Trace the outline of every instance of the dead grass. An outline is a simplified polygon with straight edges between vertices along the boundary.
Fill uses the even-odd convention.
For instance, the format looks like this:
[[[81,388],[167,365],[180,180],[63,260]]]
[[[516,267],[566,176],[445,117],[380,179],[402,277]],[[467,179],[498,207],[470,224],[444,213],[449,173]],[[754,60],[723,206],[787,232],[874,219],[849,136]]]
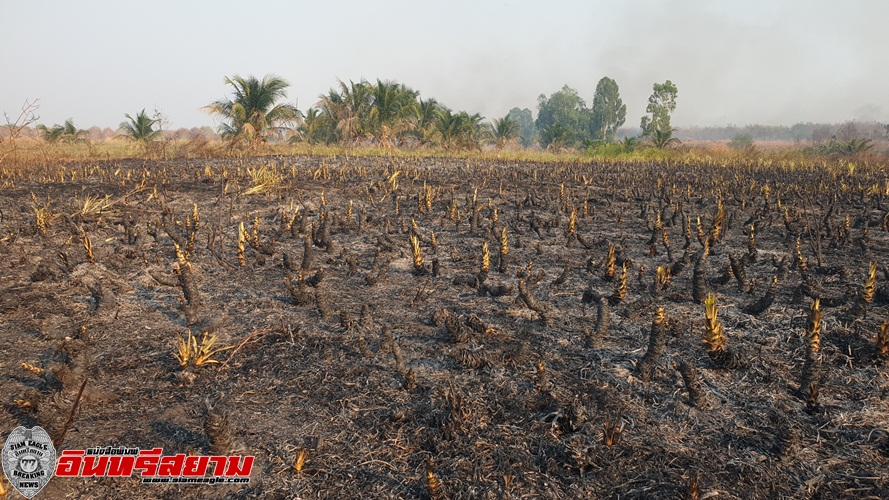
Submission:
[[[879,152],[869,152],[850,158],[822,157],[814,155],[798,145],[777,142],[757,143],[757,148],[751,151],[738,151],[719,141],[702,141],[690,142],[677,148],[662,150],[644,147],[616,155],[589,155],[581,150],[564,150],[557,152],[542,150],[521,149],[466,151],[430,148],[410,149],[384,148],[374,146],[360,147],[344,147],[336,145],[321,145],[270,143],[247,149],[232,149],[225,143],[198,136],[187,140],[167,140],[154,143],[147,152],[144,147],[121,138],[90,142],[47,144],[35,138],[22,138],[16,142],[14,154],[0,155],[0,170],[11,172],[47,165],[120,160],[131,158],[162,160],[181,158],[233,157],[240,158],[286,155],[302,155],[349,159],[359,157],[377,157],[395,160],[417,160],[429,158],[467,159],[476,161],[553,162],[587,163],[592,162],[658,161],[703,163],[716,166],[741,163],[752,167],[774,164],[793,169],[815,164],[828,164],[846,165],[850,162],[865,168],[882,168],[889,165],[889,157]],[[254,175],[258,176],[254,187],[274,181],[274,172],[264,171],[260,165]],[[9,145],[0,144],[0,151]]]

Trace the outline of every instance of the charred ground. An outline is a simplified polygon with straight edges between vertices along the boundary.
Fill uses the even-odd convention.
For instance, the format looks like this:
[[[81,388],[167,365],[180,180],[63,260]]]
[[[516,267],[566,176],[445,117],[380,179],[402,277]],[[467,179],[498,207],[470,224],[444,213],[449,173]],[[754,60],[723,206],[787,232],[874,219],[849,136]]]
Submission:
[[[0,428],[42,424],[58,439],[84,378],[88,383],[61,447],[121,446],[165,449],[165,453],[255,453],[258,462],[248,487],[141,485],[137,479],[54,479],[44,493],[53,497],[234,498],[691,498],[718,493],[720,498],[885,498],[889,493],[889,385],[878,335],[889,311],[886,285],[889,200],[886,172],[871,167],[774,165],[531,163],[437,159],[326,157],[267,157],[217,160],[133,161],[57,166],[0,175],[0,332]],[[175,342],[189,331],[217,336],[216,364],[180,367]],[[703,303],[712,292],[723,338],[711,337]],[[810,307],[820,298],[820,349],[812,349]]]

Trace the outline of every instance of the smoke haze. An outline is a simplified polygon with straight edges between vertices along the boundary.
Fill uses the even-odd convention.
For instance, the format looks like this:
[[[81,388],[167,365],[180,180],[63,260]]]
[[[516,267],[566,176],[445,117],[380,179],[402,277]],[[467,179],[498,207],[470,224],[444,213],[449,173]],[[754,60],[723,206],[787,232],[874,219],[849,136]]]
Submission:
[[[800,0],[743,2],[688,0],[501,2],[336,1],[321,3],[298,2],[166,1],[144,2],[19,2],[0,0],[0,109],[14,118],[26,98],[39,98],[41,123],[53,124],[73,116],[76,126],[117,127],[125,113],[159,109],[175,128],[215,124],[198,108],[227,94],[223,76],[275,73],[291,81],[289,96],[304,111],[340,79],[395,79],[421,91],[422,98],[434,97],[453,109],[479,112],[488,119],[503,116],[514,106],[536,110],[537,96],[572,85],[590,105],[596,84],[603,75],[616,79],[627,107],[627,126],[638,126],[653,83],[671,79],[680,89],[674,125],[791,124],[798,122],[840,122],[851,119],[889,121],[885,86],[889,78],[884,27],[889,17],[889,1],[873,0],[847,2]]]

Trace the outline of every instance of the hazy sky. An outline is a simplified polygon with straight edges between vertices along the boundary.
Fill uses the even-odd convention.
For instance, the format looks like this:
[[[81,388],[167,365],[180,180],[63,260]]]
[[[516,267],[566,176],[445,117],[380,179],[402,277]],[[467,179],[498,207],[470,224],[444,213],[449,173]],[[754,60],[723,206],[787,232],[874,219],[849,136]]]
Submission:
[[[227,94],[223,76],[276,73],[290,81],[289,99],[305,110],[340,79],[396,79],[455,109],[480,113],[489,119],[501,116],[514,106],[536,109],[537,96],[570,84],[590,103],[598,80],[604,75],[616,79],[627,108],[627,125],[638,126],[653,83],[671,79],[680,89],[674,125],[791,124],[801,121],[889,120],[889,0],[793,0],[473,1],[198,1],[194,0],[106,1],[0,0],[0,110],[16,116],[26,98],[39,98],[41,123],[51,125],[72,117],[77,126],[117,127],[125,113],[160,109],[174,128],[216,124],[200,107]]]

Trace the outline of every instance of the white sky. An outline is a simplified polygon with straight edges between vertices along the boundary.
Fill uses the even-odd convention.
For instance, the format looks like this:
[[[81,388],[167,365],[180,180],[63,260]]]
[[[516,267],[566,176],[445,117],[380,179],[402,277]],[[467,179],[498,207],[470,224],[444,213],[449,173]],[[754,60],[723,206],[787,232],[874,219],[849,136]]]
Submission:
[[[116,127],[127,113],[158,109],[167,116],[173,128],[216,124],[198,108],[225,95],[224,76],[275,73],[290,81],[289,97],[304,111],[336,83],[336,79],[395,79],[421,91],[423,97],[434,97],[453,109],[479,112],[489,119],[504,115],[514,106],[536,109],[537,96],[570,84],[590,103],[599,77],[615,78],[628,109],[626,126],[638,126],[653,83],[671,79],[680,89],[674,125],[789,124],[802,121],[837,122],[853,119],[889,121],[889,0],[795,0],[471,1],[274,1],[182,0],[122,1],[0,0],[0,110],[16,116],[26,98],[39,98],[40,123],[53,124],[72,117],[77,127]]]

